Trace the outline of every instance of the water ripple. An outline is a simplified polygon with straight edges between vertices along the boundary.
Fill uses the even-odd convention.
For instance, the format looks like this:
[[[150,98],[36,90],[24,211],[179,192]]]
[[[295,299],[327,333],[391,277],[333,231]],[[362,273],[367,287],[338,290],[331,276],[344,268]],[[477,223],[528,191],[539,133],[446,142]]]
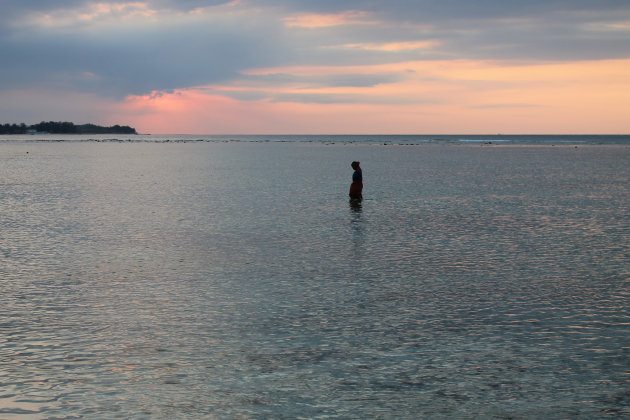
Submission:
[[[428,144],[409,149],[379,146],[253,143],[148,144],[136,143],[28,143],[2,144],[0,163],[0,285],[0,417],[7,418],[471,418],[588,418],[630,415],[628,355],[630,351],[630,296],[629,149],[624,147],[550,148]],[[365,198],[360,208],[347,203],[348,161],[365,161]]]

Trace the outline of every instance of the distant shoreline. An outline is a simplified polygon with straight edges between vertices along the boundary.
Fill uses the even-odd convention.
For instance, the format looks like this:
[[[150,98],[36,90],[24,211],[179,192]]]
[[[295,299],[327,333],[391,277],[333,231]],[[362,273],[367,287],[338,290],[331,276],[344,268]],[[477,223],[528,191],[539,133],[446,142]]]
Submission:
[[[46,134],[134,134],[138,134],[135,128],[128,126],[112,125],[114,126],[101,126],[89,123],[77,125],[71,122],[55,122],[51,121],[47,122],[42,122],[32,125],[26,125],[25,123],[15,124],[0,124],[0,135],[21,134],[31,135]]]

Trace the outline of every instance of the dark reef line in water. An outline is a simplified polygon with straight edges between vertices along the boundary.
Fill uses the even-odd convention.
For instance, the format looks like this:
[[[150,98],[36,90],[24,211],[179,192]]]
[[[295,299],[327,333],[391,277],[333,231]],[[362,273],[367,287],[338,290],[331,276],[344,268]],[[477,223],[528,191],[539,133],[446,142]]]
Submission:
[[[0,142],[5,143],[65,142],[72,143],[80,142],[109,143],[295,143],[333,145],[349,145],[412,146],[434,144],[468,145],[475,146],[560,146],[607,145],[630,146],[630,135],[528,135],[390,135],[227,135],[142,135],[134,134],[128,137],[122,133],[102,133],[92,138],[91,133],[86,133],[82,136],[68,135],[60,133],[36,133],[32,135],[13,135],[0,137]],[[113,134],[113,138],[102,135]]]

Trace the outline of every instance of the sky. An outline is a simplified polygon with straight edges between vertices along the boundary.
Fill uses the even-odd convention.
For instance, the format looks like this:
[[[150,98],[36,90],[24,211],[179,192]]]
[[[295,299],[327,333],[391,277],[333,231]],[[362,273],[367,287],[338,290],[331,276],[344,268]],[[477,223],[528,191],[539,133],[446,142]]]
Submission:
[[[35,123],[48,120],[107,125],[131,125],[141,133],[168,134],[630,134],[630,0],[187,0],[105,1],[69,0],[0,0],[0,123]]]

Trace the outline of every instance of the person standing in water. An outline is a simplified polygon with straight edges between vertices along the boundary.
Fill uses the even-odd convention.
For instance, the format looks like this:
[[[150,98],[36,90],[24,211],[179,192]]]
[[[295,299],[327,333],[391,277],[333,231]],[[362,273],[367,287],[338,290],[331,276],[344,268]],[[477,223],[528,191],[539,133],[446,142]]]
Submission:
[[[360,167],[360,162],[356,161],[351,162],[351,166],[354,170],[352,177],[352,183],[350,187],[349,195],[351,200],[362,200],[362,191],[363,187],[362,178],[362,171]]]

